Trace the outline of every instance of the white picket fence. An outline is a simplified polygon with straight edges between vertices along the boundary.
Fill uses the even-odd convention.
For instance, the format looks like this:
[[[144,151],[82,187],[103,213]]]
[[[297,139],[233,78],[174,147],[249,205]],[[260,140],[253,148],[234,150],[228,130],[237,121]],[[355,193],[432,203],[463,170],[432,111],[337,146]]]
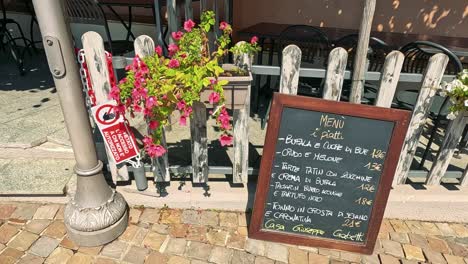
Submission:
[[[419,140],[428,117],[433,100],[442,78],[449,59],[445,54],[436,54],[431,57],[423,78],[418,98],[413,111],[412,117],[399,160],[393,184],[405,184],[408,176],[411,164],[414,158]],[[439,185],[447,170],[464,128],[468,120],[462,114],[449,123],[445,136],[426,180],[426,185]],[[389,108],[393,101],[405,55],[398,51],[393,51],[387,55],[380,78],[375,106]],[[325,84],[323,92],[323,99],[330,100],[340,100],[347,59],[347,52],[342,48],[335,48],[330,53],[325,78]],[[291,45],[284,48],[280,77],[280,93],[297,94],[299,79],[300,68],[301,60],[301,51],[296,45]],[[351,103],[361,103],[362,92],[356,92],[352,90]],[[468,185],[468,165],[458,183],[462,186]]]
[[[220,167],[216,168],[208,166],[208,151],[206,127],[206,109],[202,103],[194,105],[194,114],[191,123],[192,166],[182,167],[175,165],[170,166],[167,155],[152,161],[152,169],[156,182],[170,182],[170,171],[191,172],[193,183],[206,183],[210,172],[233,174],[233,183],[247,183],[248,174],[255,174],[256,169],[248,168],[248,139],[248,128],[247,123],[250,111],[249,96],[246,100],[246,108],[234,113],[234,164],[232,168]],[[443,54],[437,54],[431,57],[422,81],[418,99],[415,105],[409,128],[400,157],[393,184],[404,184],[407,179],[409,170],[433,100],[444,73],[448,60],[447,56]],[[97,103],[105,102],[110,88],[108,72],[102,38],[96,32],[87,32],[82,36],[86,59],[93,87],[96,91]],[[445,133],[445,137],[425,183],[431,185],[438,185],[446,172],[455,149],[467,120],[461,115],[455,120],[451,121]],[[393,100],[399,79],[404,57],[400,51],[393,51],[387,55],[379,82],[379,88],[375,102],[375,106],[389,108]],[[348,53],[342,48],[335,48],[330,53],[328,61],[323,92],[323,100],[340,100]],[[299,73],[305,69],[300,67],[301,61],[301,49],[294,45],[289,45],[282,52],[282,62],[279,89],[281,93],[292,94],[297,94],[299,83]],[[154,53],[154,42],[149,36],[140,36],[135,41],[135,53],[141,57],[149,56]],[[118,169],[111,161],[109,165],[114,176],[118,175],[128,180],[128,170],[125,166]],[[361,93],[352,92],[351,103],[361,103]],[[468,185],[467,169],[460,180],[460,185],[464,186]],[[243,56],[244,62],[248,56]]]
[[[153,171],[155,182],[169,182],[171,171],[187,173],[188,172],[192,173],[192,181],[195,183],[207,183],[209,172],[232,174],[234,183],[246,183],[248,178],[248,172],[252,173],[252,169],[248,167],[248,139],[248,127],[247,125],[250,114],[250,86],[248,86],[246,101],[243,108],[234,110],[233,130],[234,136],[234,141],[233,146],[234,156],[233,167],[208,167],[207,113],[206,106],[202,103],[194,103],[193,107],[193,116],[190,122],[192,161],[192,165],[183,167],[179,165],[169,166],[167,153],[161,157],[153,159],[151,169]],[[109,100],[108,95],[111,85],[109,81],[109,73],[106,61],[106,57],[102,38],[97,32],[87,32],[82,36],[82,40],[86,63],[87,64],[92,86],[96,96],[96,104],[101,104]],[[155,46],[154,41],[146,35],[141,35],[134,41],[135,54],[143,58],[154,54]],[[111,156],[107,155],[108,165],[115,181],[120,179],[125,180],[129,179],[128,173],[129,169],[126,165],[122,166],[116,166],[112,160]],[[240,63],[249,65],[248,56],[240,56],[235,60]],[[98,152],[103,153],[108,151],[104,149],[103,144],[97,144]],[[164,133],[163,131],[162,145],[168,150]]]

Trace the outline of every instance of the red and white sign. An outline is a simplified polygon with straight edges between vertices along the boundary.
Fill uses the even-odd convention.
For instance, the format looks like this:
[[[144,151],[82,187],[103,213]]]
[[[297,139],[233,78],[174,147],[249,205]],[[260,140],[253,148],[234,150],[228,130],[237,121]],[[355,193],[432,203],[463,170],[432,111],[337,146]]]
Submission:
[[[140,155],[134,137],[125,121],[124,117],[114,111],[115,102],[111,101],[91,108],[94,119],[103,137],[104,141],[114,160],[118,164]]]

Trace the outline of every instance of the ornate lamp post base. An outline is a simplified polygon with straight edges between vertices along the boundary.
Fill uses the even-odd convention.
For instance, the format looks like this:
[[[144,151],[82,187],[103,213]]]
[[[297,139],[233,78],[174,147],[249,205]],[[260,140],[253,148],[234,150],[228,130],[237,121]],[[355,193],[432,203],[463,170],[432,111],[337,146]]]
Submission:
[[[92,231],[80,231],[73,228],[66,224],[67,231],[70,238],[72,240],[77,244],[81,246],[91,247],[105,244],[112,241],[118,237],[119,235],[123,233],[127,226],[127,222],[128,214],[126,210],[124,215],[114,224],[106,228],[100,230]]]
[[[76,244],[83,246],[95,246],[107,243],[115,239],[125,231],[128,221],[128,207],[123,196],[108,186],[102,173],[102,162],[99,160],[97,166],[91,169],[86,170],[82,170],[75,166],[75,171],[78,176],[77,185],[77,189],[75,195],[65,207],[64,220],[69,236]]]

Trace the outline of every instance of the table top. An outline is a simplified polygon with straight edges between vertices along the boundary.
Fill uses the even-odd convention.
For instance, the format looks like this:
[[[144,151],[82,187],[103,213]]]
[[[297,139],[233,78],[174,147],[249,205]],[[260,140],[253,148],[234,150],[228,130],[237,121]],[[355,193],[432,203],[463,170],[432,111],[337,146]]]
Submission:
[[[109,5],[113,5],[132,6],[149,6],[154,5],[155,0],[98,0],[96,1],[100,4]],[[162,6],[166,6],[167,0],[158,0],[160,1]],[[178,4],[183,3],[185,2],[182,0],[176,0],[177,5]],[[199,0],[191,0],[194,2],[201,1]]]
[[[110,5],[116,5],[135,6],[142,6],[142,5],[146,6],[150,6],[154,5],[154,0],[99,0],[97,1],[99,4]],[[166,0],[160,0],[162,2],[165,6]]]
[[[419,40],[424,40],[431,41],[462,52],[468,52],[468,38],[440,36],[421,34],[416,34],[408,33],[408,34],[392,32],[384,32],[372,31],[371,36],[381,39],[394,48],[398,48],[408,43]],[[251,36],[255,35],[259,37],[270,38],[279,38],[281,32],[289,26],[289,24],[282,24],[262,22],[243,29],[237,32],[241,36]],[[354,29],[334,28],[326,27],[319,27],[328,37],[330,41],[336,40],[347,35],[358,33],[358,30]]]

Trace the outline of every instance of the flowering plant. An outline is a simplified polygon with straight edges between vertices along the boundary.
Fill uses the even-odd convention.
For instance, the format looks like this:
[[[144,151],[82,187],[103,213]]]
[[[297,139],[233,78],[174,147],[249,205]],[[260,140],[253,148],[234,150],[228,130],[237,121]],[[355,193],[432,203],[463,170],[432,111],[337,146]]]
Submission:
[[[168,46],[168,57],[163,56],[163,49],[159,46],[155,47],[155,55],[142,58],[135,56],[132,64],[127,66],[127,76],[111,89],[110,98],[118,102],[115,111],[123,115],[128,113],[132,116],[136,113],[143,113],[149,128],[148,135],[143,138],[144,149],[150,157],[160,157],[167,151],[161,144],[162,131],[163,126],[168,124],[170,115],[175,111],[180,112],[179,124],[185,126],[192,113],[192,107],[193,103],[200,100],[200,93],[205,89],[210,89],[209,102],[218,108],[210,112],[221,132],[219,139],[222,146],[231,145],[232,141],[231,128],[232,130],[231,119],[224,104],[223,86],[227,84],[227,80],[218,80],[218,77],[225,71],[218,65],[222,58],[229,52],[227,48],[230,43],[230,36],[233,28],[226,22],[221,22],[219,26],[223,34],[217,38],[215,42],[217,49],[210,53],[208,33],[215,24],[214,11],[206,11],[201,16],[201,23],[197,26],[193,20],[184,21],[184,31],[173,32],[171,36],[174,42]],[[255,41],[248,45],[257,45]]]
[[[243,41],[240,45],[236,45],[231,48],[230,51],[235,54],[245,54],[252,55],[256,53],[261,50],[261,49],[258,44],[258,37],[254,36],[253,36],[250,41],[250,43],[244,42]]]
[[[468,69],[464,69],[451,83],[444,82],[441,93],[440,91],[441,96],[449,96],[450,100],[452,104],[449,108],[450,112],[447,116],[447,118],[452,120],[455,119],[459,112],[463,112],[468,110]]]

